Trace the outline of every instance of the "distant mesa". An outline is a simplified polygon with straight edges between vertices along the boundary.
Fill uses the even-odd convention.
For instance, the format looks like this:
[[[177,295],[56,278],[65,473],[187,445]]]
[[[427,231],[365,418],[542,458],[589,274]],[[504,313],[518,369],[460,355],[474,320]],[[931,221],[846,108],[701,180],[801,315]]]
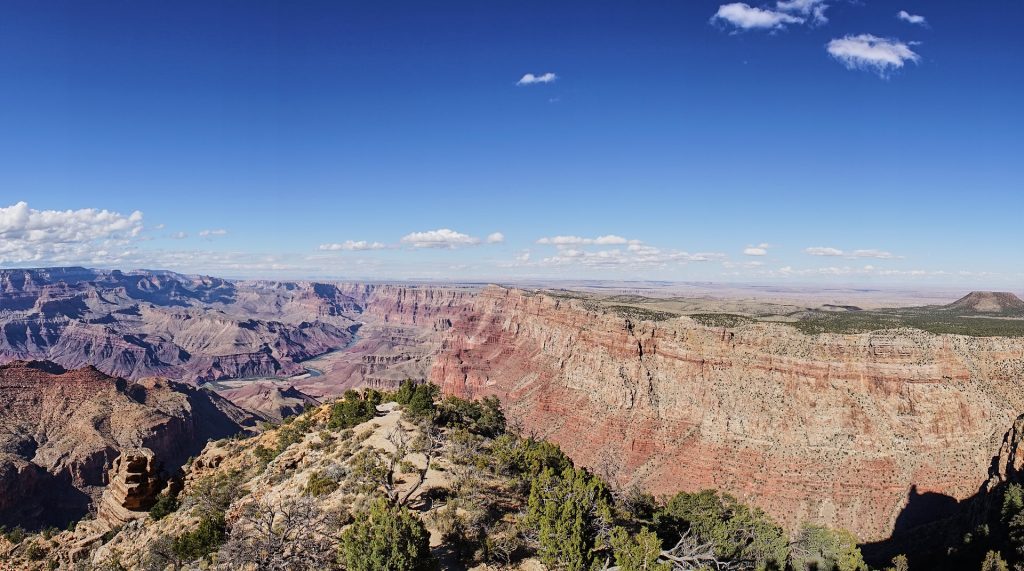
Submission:
[[[1013,293],[1005,292],[975,291],[944,307],[947,310],[967,314],[1010,315],[1024,315],[1024,301]]]

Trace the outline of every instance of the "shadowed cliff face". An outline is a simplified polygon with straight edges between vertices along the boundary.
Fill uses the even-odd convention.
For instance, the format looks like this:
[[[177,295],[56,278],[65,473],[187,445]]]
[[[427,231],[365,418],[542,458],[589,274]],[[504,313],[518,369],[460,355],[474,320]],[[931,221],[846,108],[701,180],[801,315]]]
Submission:
[[[229,436],[256,422],[255,418],[213,393],[183,384],[151,379],[134,384],[105,375],[91,367],[68,372],[53,363],[16,361],[0,367],[0,462],[0,525],[62,525],[85,514],[89,504],[102,492],[111,463],[123,450],[145,448],[153,452],[168,475],[177,470],[187,459],[202,450],[208,440]]]
[[[886,538],[898,524],[914,525],[949,512],[956,501],[974,495],[1006,428],[1024,406],[1019,380],[1024,378],[1024,340],[931,335],[910,329],[857,335],[803,335],[784,325],[753,324],[735,328],[703,327],[685,318],[656,322],[634,322],[616,316],[588,311],[570,301],[491,287],[475,300],[472,313],[452,326],[430,375],[446,392],[466,396],[497,395],[525,429],[558,442],[572,458],[601,472],[612,472],[622,484],[636,483],[658,494],[713,487],[730,491],[793,527],[806,519],[852,530],[865,540]],[[915,510],[898,520],[909,498],[915,498]]]

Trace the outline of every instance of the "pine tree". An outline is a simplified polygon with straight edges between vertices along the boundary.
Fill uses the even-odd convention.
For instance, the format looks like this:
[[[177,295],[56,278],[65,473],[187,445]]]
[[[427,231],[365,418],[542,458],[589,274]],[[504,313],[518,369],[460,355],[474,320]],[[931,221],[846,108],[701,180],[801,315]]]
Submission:
[[[595,544],[611,519],[611,514],[606,491],[600,481],[581,470],[568,467],[558,476],[551,468],[546,468],[532,481],[527,512],[527,524],[538,531],[539,554],[542,561],[548,566],[571,571],[579,571],[589,568],[593,555]]]
[[[383,499],[377,499],[372,503],[368,512],[357,518],[356,522],[342,533],[340,555],[348,571],[417,571],[432,569],[432,559],[429,549],[429,535],[421,521],[406,508],[393,506]]]

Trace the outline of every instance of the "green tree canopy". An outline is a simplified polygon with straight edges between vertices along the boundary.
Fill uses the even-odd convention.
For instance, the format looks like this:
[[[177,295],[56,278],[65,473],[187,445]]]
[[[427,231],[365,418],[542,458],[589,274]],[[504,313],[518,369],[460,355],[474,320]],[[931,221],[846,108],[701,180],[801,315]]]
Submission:
[[[432,569],[433,563],[429,548],[429,535],[421,521],[406,508],[394,506],[381,498],[373,501],[368,511],[357,517],[355,522],[342,533],[340,555],[347,571],[414,571]]]

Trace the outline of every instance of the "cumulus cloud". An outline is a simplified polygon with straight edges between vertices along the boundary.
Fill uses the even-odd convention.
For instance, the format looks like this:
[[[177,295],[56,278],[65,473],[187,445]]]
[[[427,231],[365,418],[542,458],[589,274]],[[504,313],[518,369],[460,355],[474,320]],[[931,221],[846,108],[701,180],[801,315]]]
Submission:
[[[535,75],[531,73],[526,73],[517,81],[516,85],[521,86],[539,84],[545,84],[554,82],[557,78],[557,74],[550,72],[539,75]]]
[[[110,211],[90,208],[76,210],[38,210],[30,208],[26,202],[22,201],[7,207],[0,207],[0,263],[84,263],[123,251],[140,238],[143,227],[143,214],[137,210],[128,215]]]
[[[865,70],[875,72],[885,78],[891,71],[902,68],[906,62],[918,62],[920,58],[911,48],[909,44],[893,39],[882,38],[869,34],[849,35],[839,39],[834,39],[827,44],[827,50],[829,54],[851,70]]]
[[[825,12],[829,6],[822,0],[791,0],[787,1],[779,1],[776,5],[779,10],[788,13],[797,13],[807,18],[810,23],[817,25],[821,25],[828,22]]]
[[[806,254],[817,256],[844,257],[853,259],[858,258],[891,259],[901,259],[901,256],[896,256],[890,252],[876,249],[859,249],[850,251],[846,251],[831,247],[811,247],[804,250]]]
[[[900,10],[897,15],[897,18],[902,21],[917,25],[927,26],[927,22],[925,16],[911,14],[905,10]]]
[[[784,12],[770,9],[754,7],[742,2],[720,5],[718,10],[712,18],[713,22],[724,22],[742,29],[772,29],[781,28],[788,24],[796,24],[805,22],[803,18]]]
[[[360,241],[346,240],[345,242],[339,243],[327,243],[319,245],[318,249],[321,251],[360,251],[385,249],[387,247],[384,243],[376,242]]]
[[[199,232],[199,236],[203,238],[207,238],[220,237],[224,236],[228,234],[227,230],[223,229],[205,229]]]
[[[478,238],[446,228],[422,232],[413,232],[401,238],[401,243],[417,248],[441,248],[452,249],[460,247],[478,245],[482,241]]]
[[[741,2],[735,2],[721,5],[711,19],[712,23],[722,23],[731,25],[741,30],[764,29],[773,30],[783,28],[791,24],[802,24],[821,25],[828,21],[825,13],[828,7],[824,0],[780,0],[772,7],[767,6],[757,7]]]
[[[490,234],[486,238],[486,243],[492,244],[503,243],[506,237],[500,232],[495,232]]]

